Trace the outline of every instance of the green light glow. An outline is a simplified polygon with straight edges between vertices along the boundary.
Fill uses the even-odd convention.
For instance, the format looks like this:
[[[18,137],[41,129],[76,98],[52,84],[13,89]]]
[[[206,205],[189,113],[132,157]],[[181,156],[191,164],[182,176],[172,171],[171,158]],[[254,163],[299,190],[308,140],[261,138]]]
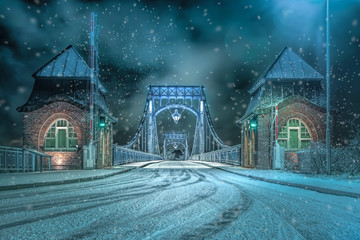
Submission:
[[[106,126],[105,119],[104,117],[100,117],[99,122],[99,126],[100,128],[104,128]]]
[[[255,128],[257,128],[257,120],[258,119],[254,118],[252,119],[251,119],[250,123],[250,127],[254,129]]]

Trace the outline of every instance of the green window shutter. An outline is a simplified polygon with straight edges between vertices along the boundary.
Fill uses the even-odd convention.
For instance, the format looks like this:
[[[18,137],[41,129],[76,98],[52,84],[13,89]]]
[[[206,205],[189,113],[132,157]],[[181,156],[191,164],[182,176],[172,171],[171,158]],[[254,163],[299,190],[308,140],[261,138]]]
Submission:
[[[287,148],[287,140],[278,140],[278,142],[281,148],[282,147]]]
[[[67,121],[65,120],[58,120],[57,123],[57,127],[66,127],[67,125]]]
[[[299,127],[300,125],[300,124],[299,120],[295,119],[290,119],[289,122],[289,126],[292,127]]]
[[[302,140],[301,143],[301,147],[302,149],[307,148],[309,148],[311,144],[310,140]]]
[[[59,129],[58,131],[57,138],[58,144],[58,148],[66,148],[66,130],[64,129]]]
[[[65,151],[69,150],[73,151],[77,149],[78,142],[77,135],[74,128],[72,124],[66,120],[62,119],[60,119],[53,123],[46,134],[44,145],[45,150],[54,150]]]
[[[287,126],[282,126],[284,127],[280,128],[280,131],[278,135],[278,138],[288,138],[288,130]]]
[[[69,148],[76,148],[77,143],[78,145],[78,140],[76,139],[69,139]]]
[[[289,146],[290,149],[298,149],[299,147],[299,146],[298,129],[290,129],[290,133]]]
[[[55,138],[47,138],[45,141],[45,148],[55,148]]]

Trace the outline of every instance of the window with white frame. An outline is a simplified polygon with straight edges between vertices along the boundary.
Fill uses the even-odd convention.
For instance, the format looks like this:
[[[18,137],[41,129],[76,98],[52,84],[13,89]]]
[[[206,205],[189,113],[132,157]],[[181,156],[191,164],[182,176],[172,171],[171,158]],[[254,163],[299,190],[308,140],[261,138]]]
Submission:
[[[278,142],[280,146],[285,148],[287,150],[297,150],[307,148],[309,147],[312,139],[308,129],[307,128],[304,123],[297,119],[291,119],[281,128],[280,129],[278,135]]]
[[[77,150],[77,146],[78,142],[77,135],[72,124],[66,120],[64,119],[59,119],[53,123],[46,134],[45,141],[45,150],[51,150],[72,151]]]

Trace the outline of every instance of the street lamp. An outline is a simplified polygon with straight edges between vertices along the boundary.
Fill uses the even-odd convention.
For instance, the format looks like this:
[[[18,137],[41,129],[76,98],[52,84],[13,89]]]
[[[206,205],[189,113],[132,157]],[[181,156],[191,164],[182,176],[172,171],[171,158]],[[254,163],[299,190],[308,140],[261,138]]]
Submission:
[[[330,133],[330,102],[330,51],[329,47],[330,43],[330,29],[329,24],[330,20],[329,7],[329,0],[326,0],[326,53],[326,170],[327,174],[331,175],[331,155],[330,140],[331,142]]]
[[[175,109],[174,113],[171,114],[173,115],[171,115],[175,123],[177,124],[180,118],[181,118],[181,114],[177,112],[179,111],[176,109]]]
[[[311,14],[313,9],[312,3],[317,3],[326,4],[326,77],[325,81],[326,85],[326,147],[326,173],[331,175],[331,126],[330,121],[331,117],[330,94],[330,74],[331,76],[330,69],[330,0],[313,0],[306,0],[308,1],[302,0],[303,1],[297,0],[298,1],[292,0],[294,1],[276,1],[283,10],[284,5],[290,9],[296,5],[296,10],[302,10],[297,12],[303,12],[307,14]],[[294,18],[293,21],[288,21],[281,22],[282,26],[286,26],[290,29],[294,28],[295,26],[303,28],[304,26],[304,19],[300,19],[300,15],[293,15],[297,17],[297,19]],[[297,20],[299,20],[298,25],[294,25],[293,22]],[[275,17],[279,17],[282,21],[280,14]]]

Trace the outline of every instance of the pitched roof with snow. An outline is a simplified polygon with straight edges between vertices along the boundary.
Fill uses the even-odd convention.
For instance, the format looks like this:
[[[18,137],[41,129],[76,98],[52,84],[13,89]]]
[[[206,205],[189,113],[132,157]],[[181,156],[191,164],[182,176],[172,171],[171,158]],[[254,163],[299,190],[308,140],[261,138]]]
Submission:
[[[86,63],[76,50],[70,45],[66,49],[61,52],[46,64],[33,74],[33,77],[62,77],[83,78],[90,77],[90,69]]]
[[[289,48],[285,47],[277,57],[271,65],[269,65],[252,87],[249,91],[251,95],[250,102],[244,115],[237,123],[240,123],[250,116],[261,104],[261,100],[263,92],[262,86],[268,81],[286,82],[303,81],[307,81],[320,82],[324,77],[319,73],[301,58],[297,55],[291,50]]]
[[[33,75],[35,82],[32,92],[26,104],[23,105],[17,108],[18,111],[23,112],[33,111],[51,103],[61,101],[70,103],[81,108],[87,108],[89,105],[89,99],[90,69],[86,63],[76,50],[70,45],[57,55],[37,71]],[[112,117],[107,106],[105,98],[106,90],[101,81],[97,78],[97,91],[95,93],[95,104],[101,108],[107,114]]]
[[[324,77],[319,73],[301,58],[297,55],[291,50],[289,48],[285,47],[279,55],[274,61],[263,73],[257,81],[250,90],[250,94],[252,94],[261,86],[268,80],[289,81],[294,81],[299,80],[304,81],[321,81]]]
[[[240,120],[241,121],[245,119],[250,115],[251,115],[256,108],[257,107],[260,105],[261,101],[262,93],[262,89],[261,89],[255,93],[255,94],[251,96],[249,105],[248,106],[244,115]]]

